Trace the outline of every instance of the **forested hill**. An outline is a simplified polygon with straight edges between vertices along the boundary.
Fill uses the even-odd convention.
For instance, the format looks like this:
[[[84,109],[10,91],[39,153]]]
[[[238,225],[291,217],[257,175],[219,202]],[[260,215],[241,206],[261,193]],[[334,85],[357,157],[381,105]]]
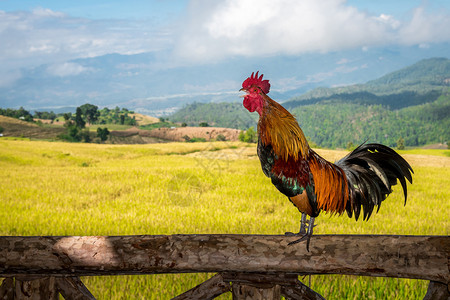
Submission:
[[[310,140],[323,147],[345,147],[350,143],[357,144],[367,140],[371,142],[377,142],[396,147],[398,140],[403,139],[406,146],[419,146],[435,143],[444,143],[450,140],[450,63],[450,59],[440,58],[435,58],[421,61],[411,66],[389,74],[365,84],[336,88],[327,88],[315,89],[308,93],[290,100],[282,104],[297,117],[300,125]],[[207,122],[211,125],[234,128],[243,129],[256,125],[257,113],[251,114],[240,103],[216,103],[202,104],[198,103],[187,106],[170,117],[172,121],[195,125],[201,122]]]
[[[169,117],[170,120],[174,122],[185,123],[190,126],[197,126],[201,123],[207,123],[211,126],[241,129],[246,129],[255,126],[258,119],[257,114],[252,114],[243,107],[241,103],[229,103],[223,102],[221,103],[194,103],[186,106]]]
[[[450,85],[450,59],[444,58],[433,58],[422,60],[413,65],[388,74],[377,79],[370,81],[365,84],[361,84],[332,88],[317,88],[300,96],[291,99],[283,103],[286,108],[293,108],[302,105],[308,105],[317,103],[330,101],[347,102],[362,104],[380,104],[395,109],[432,102],[438,98]]]

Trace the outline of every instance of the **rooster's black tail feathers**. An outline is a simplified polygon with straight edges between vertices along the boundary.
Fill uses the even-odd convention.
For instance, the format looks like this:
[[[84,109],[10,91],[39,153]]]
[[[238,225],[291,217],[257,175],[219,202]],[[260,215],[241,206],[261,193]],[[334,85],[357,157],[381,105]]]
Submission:
[[[334,164],[343,170],[348,179],[349,197],[346,208],[349,218],[354,214],[357,221],[363,207],[363,220],[369,220],[375,206],[378,206],[377,211],[380,207],[381,203],[392,191],[391,187],[399,180],[402,186],[406,205],[407,193],[406,179],[412,184],[412,175],[413,171],[408,162],[392,149],[386,146],[379,144],[362,144],[349,154]]]

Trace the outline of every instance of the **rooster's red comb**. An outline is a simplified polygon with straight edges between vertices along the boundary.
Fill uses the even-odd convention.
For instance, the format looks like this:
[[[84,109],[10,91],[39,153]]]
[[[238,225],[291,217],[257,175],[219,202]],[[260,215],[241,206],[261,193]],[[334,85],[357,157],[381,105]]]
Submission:
[[[256,74],[252,72],[251,76],[246,79],[242,84],[242,88],[246,90],[250,89],[250,87],[254,85],[259,87],[265,94],[269,93],[270,87],[269,80],[262,80],[263,76],[263,74],[261,74],[259,78],[258,75],[259,71],[257,71]]]

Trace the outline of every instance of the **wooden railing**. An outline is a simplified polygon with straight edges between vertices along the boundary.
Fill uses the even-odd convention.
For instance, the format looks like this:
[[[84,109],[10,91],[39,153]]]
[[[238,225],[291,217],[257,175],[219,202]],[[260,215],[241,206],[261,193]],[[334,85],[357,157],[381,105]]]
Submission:
[[[341,235],[314,235],[311,241],[310,252],[306,252],[305,244],[288,245],[295,237],[267,235],[163,235],[157,236],[58,236],[36,237],[8,236],[0,237],[0,277],[6,277],[0,287],[0,299],[29,299],[27,295],[35,294],[35,299],[57,299],[59,292],[66,299],[95,299],[78,277],[80,276],[210,272],[218,274],[202,284],[179,296],[175,299],[210,299],[226,292],[232,292],[234,299],[245,299],[249,295],[253,295],[254,299],[280,299],[281,295],[288,299],[324,299],[299,281],[297,275],[314,274],[341,274],[421,279],[431,281],[425,299],[436,299],[439,295],[448,298],[450,246],[450,236]]]

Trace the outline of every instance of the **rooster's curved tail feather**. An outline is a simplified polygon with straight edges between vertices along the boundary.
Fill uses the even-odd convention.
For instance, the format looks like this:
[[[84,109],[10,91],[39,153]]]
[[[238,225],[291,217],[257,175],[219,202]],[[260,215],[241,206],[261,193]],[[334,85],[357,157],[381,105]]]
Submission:
[[[349,195],[346,207],[347,214],[352,218],[353,212],[357,221],[363,207],[363,220],[369,220],[375,206],[378,206],[377,211],[380,207],[381,203],[392,191],[391,187],[397,184],[398,179],[402,186],[406,205],[407,191],[406,178],[411,184],[413,170],[407,161],[392,149],[384,145],[372,143],[374,144],[362,144],[346,156],[335,163],[339,167],[343,170],[347,178]]]

